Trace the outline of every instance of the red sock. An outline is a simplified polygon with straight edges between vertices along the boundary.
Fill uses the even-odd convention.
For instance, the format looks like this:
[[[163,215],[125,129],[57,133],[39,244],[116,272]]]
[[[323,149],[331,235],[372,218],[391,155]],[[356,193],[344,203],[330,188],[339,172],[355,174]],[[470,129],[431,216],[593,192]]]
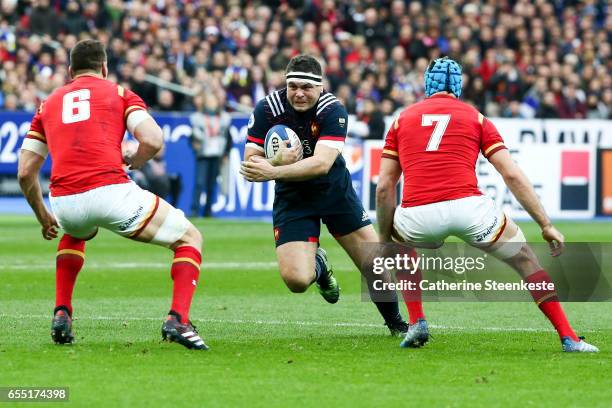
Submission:
[[[58,250],[56,258],[56,307],[65,306],[72,315],[72,306],[71,302],[74,286],[77,276],[83,265],[84,261],[85,241],[73,237],[65,233],[58,244]]]
[[[556,290],[542,289],[544,290],[531,290],[530,292],[534,300],[540,309],[546,316],[553,325],[561,338],[568,336],[578,342],[578,338],[569,323],[560,303],[559,303]],[[552,282],[549,275],[544,270],[540,270],[529,276],[524,280],[528,283],[538,283],[543,282],[550,283]]]
[[[409,271],[400,271],[396,272],[396,279],[400,282],[412,282],[415,289],[413,290],[401,290],[401,293],[406,305],[408,311],[410,324],[415,324],[420,319],[424,319],[425,317],[422,306],[422,295],[420,285],[422,278],[421,270],[417,269],[414,274]],[[408,256],[415,260],[417,256],[417,252],[413,249],[408,252]]]
[[[176,249],[171,270],[171,276],[174,282],[172,303],[171,310],[181,315],[181,323],[187,323],[189,320],[189,312],[193,296],[200,273],[201,255],[200,251],[194,247],[188,246],[181,246]]]

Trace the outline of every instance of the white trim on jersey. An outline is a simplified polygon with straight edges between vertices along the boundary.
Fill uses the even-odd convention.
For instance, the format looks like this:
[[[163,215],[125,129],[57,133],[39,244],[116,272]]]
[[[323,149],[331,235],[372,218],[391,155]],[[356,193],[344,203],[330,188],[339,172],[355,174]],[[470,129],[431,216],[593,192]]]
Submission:
[[[338,101],[336,97],[333,94],[329,93],[320,98],[318,102],[317,107],[316,115],[318,115],[323,112],[324,109],[333,103]]]
[[[268,103],[268,105],[271,109],[272,113],[275,117],[279,115],[278,114],[275,107],[275,103],[274,105],[272,101],[271,95],[267,95],[265,98]]]
[[[251,142],[247,142],[249,143],[246,143],[245,147],[250,147],[256,149],[258,151],[263,152],[265,151],[263,147],[260,146],[255,143]]]
[[[47,144],[46,144],[41,141],[31,138],[25,138],[21,147],[21,149],[30,151],[39,155],[46,159],[48,153],[48,148]]]
[[[280,96],[276,90],[265,97],[267,102],[270,107],[274,117],[278,116],[283,113],[284,113],[285,110],[281,100]]]
[[[274,91],[272,94],[273,97],[277,102],[280,109],[280,113],[284,113],[285,109],[280,97],[280,96],[277,91]]]
[[[134,134],[135,129],[144,121],[149,118],[152,118],[149,113],[141,109],[130,111],[126,120],[126,126],[130,133]]]
[[[319,140],[316,144],[321,144],[331,148],[337,149],[341,154],[345,143],[344,141],[324,140]]]

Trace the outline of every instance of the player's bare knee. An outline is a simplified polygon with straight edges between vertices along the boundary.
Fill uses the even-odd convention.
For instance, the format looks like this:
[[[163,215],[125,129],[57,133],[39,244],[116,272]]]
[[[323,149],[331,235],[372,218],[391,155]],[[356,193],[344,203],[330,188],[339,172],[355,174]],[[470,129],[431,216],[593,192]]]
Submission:
[[[291,292],[296,293],[303,293],[310,287],[311,281],[300,276],[291,276],[289,277],[283,277],[284,282]]]
[[[292,292],[297,293],[301,293],[306,291],[311,284],[314,277],[312,272],[308,273],[300,268],[292,265],[281,267],[281,276],[286,285]]]

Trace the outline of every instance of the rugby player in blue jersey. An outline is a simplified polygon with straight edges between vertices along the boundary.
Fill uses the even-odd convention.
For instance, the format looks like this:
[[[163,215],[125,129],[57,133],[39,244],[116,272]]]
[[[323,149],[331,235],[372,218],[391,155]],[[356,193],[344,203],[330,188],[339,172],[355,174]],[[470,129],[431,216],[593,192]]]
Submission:
[[[330,269],[325,252],[319,245],[321,220],[368,280],[372,281],[364,267],[368,262],[364,244],[377,242],[378,238],[369,218],[352,186],[351,178],[341,153],[347,133],[348,116],[345,108],[333,94],[323,89],[321,64],[309,55],[298,55],[290,61],[286,70],[286,88],[271,93],[258,102],[249,122],[247,139],[241,173],[247,180],[253,182],[276,181],[273,214],[274,237],[276,242],[276,251],[281,277],[292,292],[305,292],[312,283],[316,284],[325,300],[330,303],[337,303],[339,296],[339,286]],[[266,159],[263,146],[266,134],[271,127],[281,124],[287,126],[297,133],[302,144],[297,146],[282,146],[273,158]],[[396,292],[387,292],[383,301],[373,300],[392,334],[406,333],[408,326],[399,313]]]

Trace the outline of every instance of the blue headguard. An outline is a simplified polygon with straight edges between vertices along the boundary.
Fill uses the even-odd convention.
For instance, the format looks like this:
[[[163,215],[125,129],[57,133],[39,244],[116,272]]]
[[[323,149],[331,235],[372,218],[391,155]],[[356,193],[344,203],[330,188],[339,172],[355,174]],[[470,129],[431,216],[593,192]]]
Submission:
[[[446,91],[453,94],[457,97],[461,96],[462,88],[462,68],[457,62],[447,57],[439,58],[431,62],[424,75],[425,83],[425,92],[427,97],[428,97],[438,92]]]

